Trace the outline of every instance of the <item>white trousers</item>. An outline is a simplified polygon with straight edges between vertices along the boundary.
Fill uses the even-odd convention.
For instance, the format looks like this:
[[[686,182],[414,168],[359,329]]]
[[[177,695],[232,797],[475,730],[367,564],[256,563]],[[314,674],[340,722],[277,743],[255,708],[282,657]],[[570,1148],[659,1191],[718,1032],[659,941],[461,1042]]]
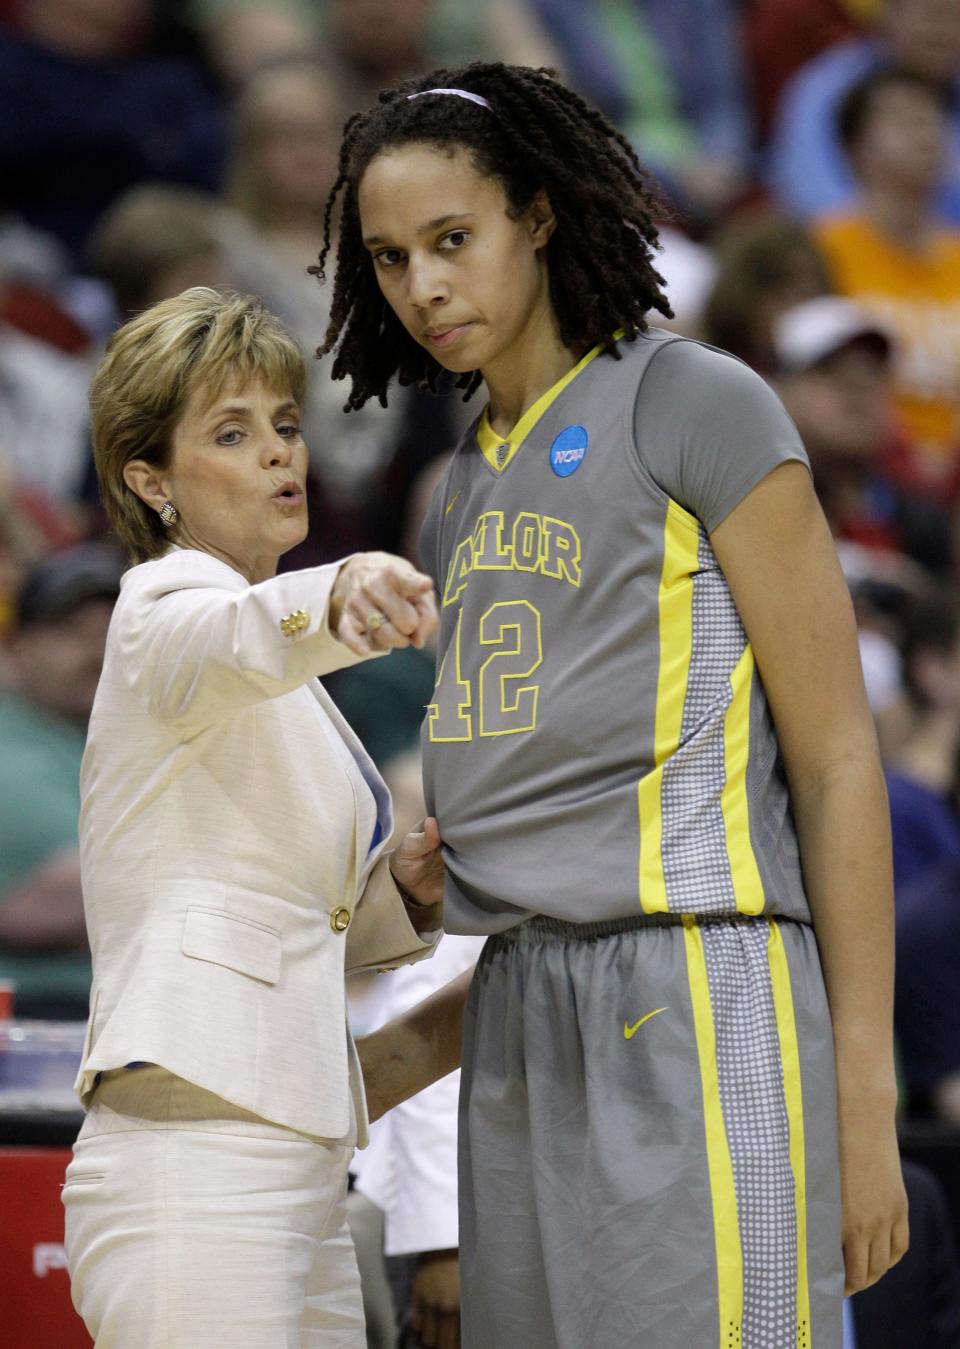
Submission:
[[[99,1349],[366,1349],[358,1270],[346,1217],[347,1170],[354,1140],[316,1140],[261,1119],[152,1065],[104,1075],[77,1141],[62,1193],[66,1212],[66,1245],[74,1303]]]

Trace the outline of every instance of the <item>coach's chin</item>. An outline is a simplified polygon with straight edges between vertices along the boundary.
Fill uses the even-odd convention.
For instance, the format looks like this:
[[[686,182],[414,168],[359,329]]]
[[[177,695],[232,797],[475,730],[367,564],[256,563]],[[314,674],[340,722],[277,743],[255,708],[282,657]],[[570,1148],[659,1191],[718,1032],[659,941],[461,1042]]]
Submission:
[[[198,288],[146,310],[114,335],[92,389],[94,451],[105,507],[132,560],[114,613],[82,771],[81,847],[85,906],[94,967],[90,1022],[77,1087],[87,1112],[63,1190],[74,1302],[98,1344],[140,1349],[277,1348],[337,1330],[337,1346],[365,1346],[359,1282],[345,1217],[346,1169],[354,1145],[366,1141],[366,1107],[345,1017],[344,970],[391,967],[430,955],[438,935],[442,871],[433,821],[387,853],[393,826],[389,796],[369,759],[315,677],[394,647],[423,644],[436,624],[431,583],[401,559],[378,553],[277,576],[278,560],[305,536],[307,454],[299,423],[305,376],[301,354],[280,325],[253,300]]]

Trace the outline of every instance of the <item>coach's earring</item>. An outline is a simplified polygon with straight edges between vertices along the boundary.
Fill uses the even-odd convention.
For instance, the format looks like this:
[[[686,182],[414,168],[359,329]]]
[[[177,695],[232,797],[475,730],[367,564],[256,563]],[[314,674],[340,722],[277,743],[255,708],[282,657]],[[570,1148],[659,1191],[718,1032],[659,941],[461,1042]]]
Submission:
[[[171,527],[178,521],[178,511],[174,504],[169,500],[164,503],[159,512],[159,516],[165,527]]]

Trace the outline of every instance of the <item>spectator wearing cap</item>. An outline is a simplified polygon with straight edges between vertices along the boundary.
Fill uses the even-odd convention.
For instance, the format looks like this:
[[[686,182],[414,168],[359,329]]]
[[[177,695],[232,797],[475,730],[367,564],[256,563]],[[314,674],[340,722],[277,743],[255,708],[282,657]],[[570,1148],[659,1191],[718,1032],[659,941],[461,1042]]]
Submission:
[[[807,229],[797,221],[773,211],[763,210],[735,222],[716,237],[717,272],[703,312],[703,336],[707,342],[737,356],[765,376],[771,373],[774,363],[771,332],[773,324],[788,308],[830,290],[826,262]]]
[[[777,391],[799,430],[811,460],[817,492],[835,537],[877,552],[906,555],[934,573],[946,574],[951,568],[951,530],[948,515],[933,502],[897,482],[885,469],[896,457],[896,417],[891,388],[893,345],[884,328],[866,311],[845,297],[824,295],[791,307],[774,323],[772,334]]]
[[[17,599],[15,628],[8,640],[8,654],[15,685],[0,698],[0,977],[15,982],[15,1007],[20,1016],[85,1017],[90,983],[90,962],[85,933],[77,836],[80,805],[79,776],[88,720],[100,672],[108,625],[119,586],[123,562],[106,544],[81,544],[49,556],[28,571]]]

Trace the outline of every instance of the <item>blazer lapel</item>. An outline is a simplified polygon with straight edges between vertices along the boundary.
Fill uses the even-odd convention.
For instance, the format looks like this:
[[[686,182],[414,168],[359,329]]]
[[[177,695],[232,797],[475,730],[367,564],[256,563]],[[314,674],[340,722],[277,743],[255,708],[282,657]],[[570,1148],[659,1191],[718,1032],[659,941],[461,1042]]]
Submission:
[[[389,792],[374,763],[357,736],[319,680],[314,678],[308,686],[350,752],[374,796],[381,833],[381,839],[375,849],[370,849],[370,838],[361,838],[355,825],[355,860],[358,889],[362,889],[363,873],[370,869],[385,847],[393,832],[394,824],[392,802]],[[355,812],[355,817],[359,819],[359,812]]]

